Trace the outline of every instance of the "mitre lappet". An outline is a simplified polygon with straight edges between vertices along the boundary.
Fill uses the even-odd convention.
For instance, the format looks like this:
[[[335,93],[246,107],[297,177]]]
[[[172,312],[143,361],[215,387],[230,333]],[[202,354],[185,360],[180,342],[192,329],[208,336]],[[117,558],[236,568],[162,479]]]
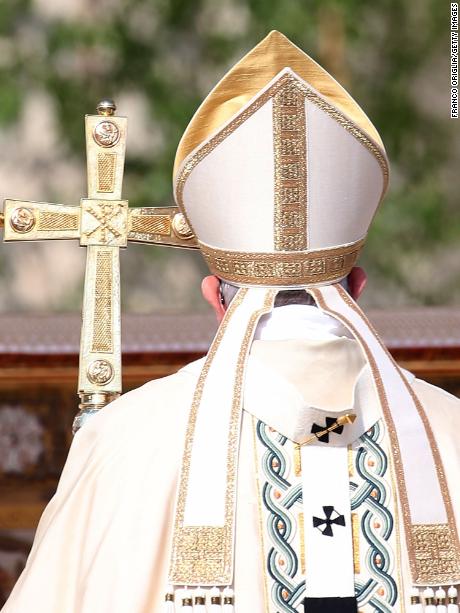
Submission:
[[[408,374],[397,366],[360,308],[340,283],[352,269],[364,245],[368,229],[387,189],[389,172],[387,156],[378,132],[356,102],[326,71],[279,32],[272,32],[244,57],[219,82],[198,109],[179,143],[174,170],[175,199],[212,273],[239,288],[224,317],[200,373],[191,405],[179,482],[168,579],[171,594],[179,588],[210,590],[230,606],[239,594],[233,594],[236,505],[241,416],[245,400],[249,353],[259,319],[272,311],[279,290],[302,289],[312,297],[319,310],[338,321],[360,345],[369,377],[355,393],[354,423],[343,421],[344,435],[305,444],[312,431],[298,434],[303,461],[322,466],[321,483],[317,475],[303,475],[306,548],[313,563],[307,565],[305,580],[307,598],[343,598],[345,603],[354,598],[353,552],[347,466],[347,447],[381,418],[388,431],[392,449],[391,474],[396,486],[396,510],[401,516],[401,540],[407,549],[412,585],[421,588],[460,582],[460,548],[450,494],[440,454],[423,408],[411,386]],[[340,544],[330,544],[306,515],[310,504],[327,501],[329,497],[342,502],[341,515],[333,520],[343,526]],[[367,393],[378,397],[378,410],[365,412]],[[333,581],[324,581],[325,567],[339,568]],[[429,542],[443,542],[443,547],[428,549]],[[325,521],[330,528],[332,512],[327,511]]]

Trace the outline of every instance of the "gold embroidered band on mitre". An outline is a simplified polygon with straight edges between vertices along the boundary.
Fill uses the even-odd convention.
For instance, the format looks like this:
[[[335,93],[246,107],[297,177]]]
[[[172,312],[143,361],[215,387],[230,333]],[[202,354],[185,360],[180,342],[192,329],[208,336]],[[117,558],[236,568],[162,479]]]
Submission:
[[[286,251],[279,251],[272,253],[249,253],[217,249],[200,242],[199,247],[212,273],[229,282],[237,284],[245,284],[261,286],[299,286],[312,285],[318,283],[334,283],[347,276],[355,264],[365,241],[364,237],[359,241],[344,246],[328,249],[292,252]]]
[[[283,251],[299,251],[308,249],[307,220],[308,209],[307,194],[306,124],[305,97],[293,81],[287,81],[286,85],[273,97],[273,129],[274,151],[274,203],[275,207],[274,224],[274,245],[276,250]]]

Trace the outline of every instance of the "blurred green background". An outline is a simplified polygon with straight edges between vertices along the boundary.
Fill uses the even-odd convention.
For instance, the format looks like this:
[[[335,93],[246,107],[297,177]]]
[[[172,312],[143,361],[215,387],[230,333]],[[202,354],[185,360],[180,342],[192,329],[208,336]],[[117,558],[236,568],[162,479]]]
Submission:
[[[171,205],[171,171],[177,143],[194,110],[225,71],[273,28],[282,31],[336,77],[362,106],[381,134],[391,162],[391,189],[375,221],[361,262],[371,278],[363,303],[368,306],[385,307],[411,304],[458,304],[460,300],[460,209],[458,203],[458,174],[460,166],[459,122],[450,119],[449,45],[450,3],[437,0],[384,0],[372,3],[362,0],[22,0],[0,0],[0,196],[76,204],[85,191],[85,168],[83,118],[102,97],[112,96],[118,103],[118,113],[129,115],[129,135],[124,195],[135,205]],[[79,310],[85,253],[76,244],[5,245],[0,247],[1,283],[0,310]],[[206,269],[197,254],[133,245],[122,255],[124,311],[203,309],[198,284]]]

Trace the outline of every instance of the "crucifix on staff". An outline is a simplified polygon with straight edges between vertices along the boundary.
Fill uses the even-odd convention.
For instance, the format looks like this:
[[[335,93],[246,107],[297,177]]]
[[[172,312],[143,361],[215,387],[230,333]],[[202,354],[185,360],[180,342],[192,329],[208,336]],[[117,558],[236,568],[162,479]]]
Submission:
[[[80,398],[79,411],[74,422],[73,431],[78,430],[86,418],[119,396],[122,389],[121,354],[120,273],[119,250],[131,242],[197,248],[197,243],[183,216],[176,207],[155,207],[129,208],[128,201],[121,199],[127,136],[127,117],[115,116],[116,106],[112,100],[106,99],[97,104],[98,115],[87,115],[85,119],[88,197],[82,198],[79,206],[6,199],[0,221],[4,228],[4,242],[75,239],[87,249],[87,258],[83,301],[78,392]]]

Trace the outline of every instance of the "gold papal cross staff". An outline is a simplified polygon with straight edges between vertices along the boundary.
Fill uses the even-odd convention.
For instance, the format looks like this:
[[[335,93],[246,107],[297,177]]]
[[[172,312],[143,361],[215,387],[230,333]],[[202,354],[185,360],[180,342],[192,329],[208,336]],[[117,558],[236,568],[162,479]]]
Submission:
[[[81,246],[87,247],[87,259],[84,290],[78,390],[80,399],[79,412],[74,421],[73,431],[77,432],[86,418],[119,396],[122,390],[121,363],[120,271],[119,260],[119,249],[127,247],[128,241],[174,246],[197,248],[197,243],[183,216],[176,207],[129,208],[128,201],[121,199],[127,132],[127,118],[115,116],[116,105],[109,99],[100,102],[97,107],[98,115],[87,115],[85,119],[87,165],[88,197],[82,198],[79,206],[6,199],[3,212],[0,216],[0,227],[4,226],[4,241],[30,241],[60,239],[79,239]]]

